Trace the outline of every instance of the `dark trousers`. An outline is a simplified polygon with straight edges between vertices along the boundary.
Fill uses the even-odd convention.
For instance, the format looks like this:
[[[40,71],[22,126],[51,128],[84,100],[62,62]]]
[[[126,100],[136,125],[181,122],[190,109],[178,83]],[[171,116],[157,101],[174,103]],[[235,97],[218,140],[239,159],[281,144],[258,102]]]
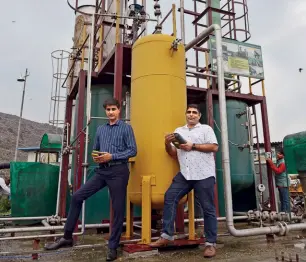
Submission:
[[[96,174],[78,190],[73,194],[71,204],[68,216],[65,226],[65,238],[71,238],[80,213],[82,206],[82,202],[106,186],[109,188],[110,194],[112,201],[112,206],[114,215],[112,223],[111,234],[109,241],[109,248],[113,249],[117,248],[119,244],[123,226],[124,219],[125,205],[127,187],[129,176],[129,170],[127,164],[123,164],[104,168],[96,168]],[[99,208],[98,206],[95,208]]]
[[[171,185],[167,191],[165,195],[164,203],[163,224],[162,237],[169,240],[173,240],[174,228],[174,220],[176,216],[176,209],[179,201],[183,197],[193,189],[198,198],[200,203],[203,210],[204,223],[204,227],[206,242],[213,244],[215,244],[217,239],[217,223],[216,212],[214,204],[214,190],[215,178],[211,177],[201,180],[186,180],[183,175],[179,172],[174,178]]]
[[[281,212],[285,212],[289,213],[290,211],[290,206],[289,191],[288,187],[279,187],[278,190],[279,190],[279,194],[281,205]]]

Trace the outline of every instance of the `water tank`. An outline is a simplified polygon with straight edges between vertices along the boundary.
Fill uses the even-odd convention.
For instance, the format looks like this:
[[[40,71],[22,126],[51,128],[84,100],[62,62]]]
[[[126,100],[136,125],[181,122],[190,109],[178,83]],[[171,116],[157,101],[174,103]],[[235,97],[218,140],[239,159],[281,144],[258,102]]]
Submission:
[[[232,189],[233,205],[234,211],[247,211],[256,207],[255,183],[254,174],[253,155],[248,148],[240,150],[237,145],[242,145],[248,143],[248,132],[245,126],[247,119],[245,114],[237,118],[237,114],[246,110],[248,104],[237,100],[227,99],[226,104],[227,110],[228,132],[229,143],[230,163],[231,183]],[[222,159],[221,128],[219,108],[219,104],[218,100],[214,100],[213,103],[214,129],[219,145],[219,149],[216,155],[216,169],[218,193],[219,209],[220,216],[225,216],[224,188],[223,177]],[[200,107],[202,114],[201,122],[206,124],[206,105],[204,102]]]
[[[179,44],[177,50],[171,50],[171,46],[175,38],[169,35],[157,34],[143,37],[135,42],[132,49],[131,110],[131,124],[134,130],[138,149],[135,163],[131,166],[131,174],[129,184],[129,195],[131,202],[137,205],[141,205],[142,194],[141,192],[142,176],[152,176],[152,208],[157,209],[163,207],[164,195],[171,183],[173,178],[179,170],[178,162],[172,158],[165,152],[164,140],[165,134],[173,132],[176,128],[185,124],[185,116],[187,96],[186,91],[185,64],[185,50],[183,45]]]
[[[299,170],[300,171],[306,171],[306,131],[303,131],[285,136],[283,140],[283,144],[285,156],[286,165],[287,171],[289,175],[297,175]]]

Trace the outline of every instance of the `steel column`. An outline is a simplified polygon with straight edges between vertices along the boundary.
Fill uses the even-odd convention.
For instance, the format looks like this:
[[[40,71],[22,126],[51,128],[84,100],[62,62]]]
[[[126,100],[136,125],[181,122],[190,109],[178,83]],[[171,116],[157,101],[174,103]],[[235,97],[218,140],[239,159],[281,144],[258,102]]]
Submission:
[[[123,69],[123,46],[121,43],[117,43],[115,49],[115,61],[114,80],[114,97],[119,100],[120,106],[122,106],[122,87]]]
[[[59,214],[61,217],[65,217],[66,213],[66,198],[67,192],[68,176],[69,156],[69,152],[65,154],[63,154],[62,159],[61,179],[60,196],[60,205]],[[67,134],[66,138],[64,142],[63,148],[70,144],[71,130],[72,110],[73,105],[73,101],[68,95],[66,103],[66,115],[65,117],[66,129],[68,129],[68,132],[65,132],[64,135],[65,137],[65,133]]]
[[[184,205],[178,205],[177,208],[177,210],[175,222],[176,231],[180,233],[183,233],[184,231]]]
[[[267,110],[266,97],[263,97],[263,99],[261,103],[261,110],[262,116],[263,132],[264,140],[265,152],[271,152],[270,134],[269,130],[268,115]],[[270,199],[271,209],[272,211],[276,211],[276,205],[274,187],[272,170],[268,164],[267,166],[267,170],[268,182]]]
[[[85,98],[85,72],[84,70],[80,70],[79,77],[79,85],[78,96],[79,94],[78,100],[79,98],[78,105],[78,114],[76,122],[77,124],[77,134],[80,134],[77,147],[78,148],[76,166],[74,177],[74,192],[78,189],[79,189],[81,185],[82,175],[82,166],[84,155],[84,151],[85,135],[83,131],[84,120]]]
[[[213,100],[212,91],[211,89],[207,89],[206,100],[207,124],[213,128],[214,128],[214,124],[213,107]],[[218,194],[218,190],[217,183],[215,183],[214,190],[214,202],[216,210],[216,214],[218,218],[219,217],[219,213]],[[214,154],[215,160],[216,158],[216,154]]]

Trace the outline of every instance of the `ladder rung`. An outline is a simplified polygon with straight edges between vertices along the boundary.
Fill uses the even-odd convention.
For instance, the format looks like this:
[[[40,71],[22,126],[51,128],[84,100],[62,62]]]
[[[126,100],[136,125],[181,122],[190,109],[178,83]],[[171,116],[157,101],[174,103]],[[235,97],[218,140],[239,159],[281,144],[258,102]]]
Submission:
[[[256,124],[251,125],[254,126],[256,126]]]
[[[257,136],[252,137],[255,138],[257,138]]]

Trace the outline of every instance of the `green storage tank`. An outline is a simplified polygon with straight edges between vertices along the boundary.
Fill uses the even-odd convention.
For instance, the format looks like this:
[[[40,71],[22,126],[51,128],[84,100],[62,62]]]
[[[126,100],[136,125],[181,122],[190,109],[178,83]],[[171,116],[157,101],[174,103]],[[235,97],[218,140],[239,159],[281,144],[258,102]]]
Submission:
[[[86,200],[85,217],[85,223],[90,224],[94,224],[99,223],[103,220],[109,220],[109,203],[110,199],[109,195],[108,188],[104,188],[104,189],[98,192],[94,195]],[[113,97],[113,85],[92,85],[92,96],[91,117],[106,117],[105,111],[103,107],[103,102],[107,99]],[[91,155],[92,150],[94,142],[96,131],[99,125],[105,124],[108,121],[104,119],[92,119],[90,125],[89,132],[88,159],[89,167],[87,171],[87,181],[95,174],[94,170],[97,166],[97,164],[93,162]],[[140,207],[134,207],[134,216],[140,216],[141,212]],[[121,108],[122,118],[125,118],[125,107]],[[78,100],[76,106],[75,115],[77,115]],[[74,167],[75,156],[73,157],[72,167]],[[127,87],[123,87],[123,93],[124,95]],[[74,169],[72,169],[72,182],[73,180]],[[84,127],[86,123],[86,117],[84,120]],[[75,128],[74,130],[74,136],[76,135]],[[85,113],[86,115],[86,108]]]
[[[59,173],[59,166],[48,164],[32,162],[11,162],[10,165],[11,189],[11,217],[24,217],[47,216],[54,215],[56,210],[57,192]],[[40,223],[40,221],[16,221],[15,224],[22,225],[28,225],[36,223]]]
[[[296,133],[285,136],[283,140],[283,145],[284,149],[285,157],[287,172],[290,175],[297,175],[299,170],[300,171],[306,171],[306,131]]]
[[[238,118],[237,114],[246,110],[247,104],[243,102],[235,100],[227,100],[226,103],[227,110],[228,128],[230,162],[231,180],[233,203],[233,207],[234,211],[247,211],[256,207],[255,181],[254,176],[253,156],[249,149],[240,150],[237,146],[232,144],[242,145],[248,143],[248,132],[245,126],[247,119],[246,114]],[[221,129],[219,109],[219,104],[218,100],[214,100],[213,103],[214,129],[219,145],[219,149],[216,155],[216,170],[218,190],[219,210],[220,216],[225,216],[224,186],[223,179],[222,156],[221,134],[220,129]],[[206,104],[201,104],[202,122],[206,124]]]

